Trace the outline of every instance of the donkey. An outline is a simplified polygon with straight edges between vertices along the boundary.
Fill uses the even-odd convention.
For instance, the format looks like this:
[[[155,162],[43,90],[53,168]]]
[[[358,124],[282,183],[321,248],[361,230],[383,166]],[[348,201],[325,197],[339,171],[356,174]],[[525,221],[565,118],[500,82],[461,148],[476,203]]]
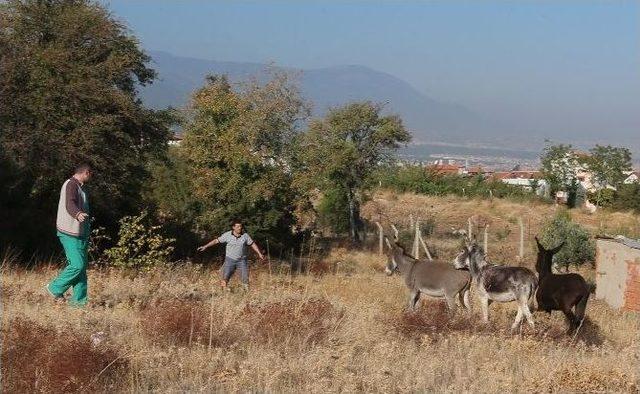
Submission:
[[[454,268],[459,269],[468,269],[477,287],[478,297],[481,303],[484,324],[488,322],[488,306],[493,301],[503,302],[518,301],[518,311],[511,329],[514,330],[519,327],[524,316],[529,324],[534,328],[534,322],[528,305],[534,295],[537,285],[537,279],[534,272],[524,267],[501,266],[489,263],[482,248],[475,243],[465,246],[463,251],[454,258]]]
[[[590,289],[584,278],[580,275],[575,273],[561,274],[554,274],[552,271],[552,264],[553,256],[564,246],[564,242],[552,249],[547,249],[542,245],[537,237],[535,237],[538,248],[538,252],[536,266],[539,278],[539,287],[536,293],[536,299],[539,309],[549,313],[554,310],[559,310],[563,312],[565,316],[569,327],[567,333],[570,334],[577,330],[585,318],[585,312],[590,293]]]
[[[437,298],[445,298],[450,311],[454,311],[456,307],[455,298],[457,294],[462,305],[466,310],[470,309],[469,296],[471,278],[468,272],[457,270],[449,264],[441,261],[434,261],[418,260],[406,255],[402,247],[394,243],[393,245],[385,238],[389,251],[389,259],[385,270],[386,274],[390,276],[397,271],[403,276],[405,284],[410,290],[409,310],[414,310],[421,294]]]

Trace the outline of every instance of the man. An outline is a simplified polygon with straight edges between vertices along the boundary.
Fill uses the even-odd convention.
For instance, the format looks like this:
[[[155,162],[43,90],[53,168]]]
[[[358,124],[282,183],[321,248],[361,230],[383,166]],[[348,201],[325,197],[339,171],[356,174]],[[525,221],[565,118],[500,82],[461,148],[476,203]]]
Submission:
[[[240,270],[243,287],[248,291],[249,277],[247,255],[247,246],[251,247],[258,256],[260,260],[264,260],[264,257],[256,244],[249,235],[243,231],[243,224],[238,220],[232,221],[232,230],[224,233],[219,237],[196,249],[201,252],[219,243],[226,243],[225,261],[223,265],[223,273],[221,283],[223,290],[227,290],[227,283],[237,268]]]
[[[87,253],[90,231],[90,223],[88,197],[83,185],[91,179],[91,167],[87,164],[81,164],[76,168],[73,176],[64,183],[61,189],[56,220],[57,235],[64,249],[68,264],[51,283],[46,286],[49,293],[53,296],[55,301],[61,303],[65,302],[64,293],[72,286],[73,292],[69,303],[75,306],[84,306],[87,302],[87,275],[86,271],[88,259]]]

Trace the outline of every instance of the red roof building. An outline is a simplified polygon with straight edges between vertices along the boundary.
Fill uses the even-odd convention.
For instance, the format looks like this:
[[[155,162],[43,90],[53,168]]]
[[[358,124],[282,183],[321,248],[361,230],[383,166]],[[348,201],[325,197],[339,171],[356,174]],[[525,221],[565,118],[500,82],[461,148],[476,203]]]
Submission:
[[[436,163],[426,167],[427,170],[438,174],[445,175],[457,175],[462,174],[464,167],[459,165],[453,164]]]

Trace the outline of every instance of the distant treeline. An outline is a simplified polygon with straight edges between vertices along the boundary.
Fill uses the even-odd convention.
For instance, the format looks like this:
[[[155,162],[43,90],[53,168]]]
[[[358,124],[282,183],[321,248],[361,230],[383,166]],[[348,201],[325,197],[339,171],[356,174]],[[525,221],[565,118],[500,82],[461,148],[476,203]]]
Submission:
[[[373,173],[368,183],[371,187],[379,186],[401,192],[410,192],[436,196],[454,195],[463,197],[496,198],[508,198],[522,201],[540,198],[531,190],[526,190],[521,187],[507,184],[501,181],[479,175],[473,176],[449,175],[439,173],[417,166],[382,166]]]

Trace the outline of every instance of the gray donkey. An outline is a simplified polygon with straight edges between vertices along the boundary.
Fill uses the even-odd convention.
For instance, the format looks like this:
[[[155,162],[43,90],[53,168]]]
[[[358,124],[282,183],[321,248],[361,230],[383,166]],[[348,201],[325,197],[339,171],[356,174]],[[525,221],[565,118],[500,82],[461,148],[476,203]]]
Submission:
[[[454,259],[454,266],[458,269],[469,269],[477,288],[478,297],[481,303],[484,323],[488,323],[488,306],[493,301],[503,302],[518,301],[518,311],[511,329],[514,330],[519,327],[524,316],[533,328],[534,322],[529,308],[529,304],[537,288],[537,278],[534,272],[524,267],[503,266],[489,263],[482,248],[474,242],[471,244],[467,244],[463,251]]]
[[[456,307],[455,297],[458,296],[461,304],[466,309],[470,309],[469,298],[471,279],[469,272],[455,269],[451,264],[439,261],[417,260],[405,254],[403,248],[385,238],[389,251],[389,259],[385,271],[390,276],[397,270],[402,276],[411,293],[409,305],[410,310],[414,310],[421,294],[437,298],[445,298],[449,309],[453,311]]]

